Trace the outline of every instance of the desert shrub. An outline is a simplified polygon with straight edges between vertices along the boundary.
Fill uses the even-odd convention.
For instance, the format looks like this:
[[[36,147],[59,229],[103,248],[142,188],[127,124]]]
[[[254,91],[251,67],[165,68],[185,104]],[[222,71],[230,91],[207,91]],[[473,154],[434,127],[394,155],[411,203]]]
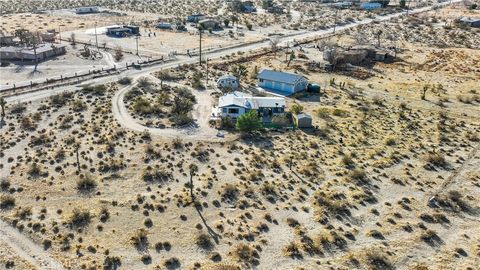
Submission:
[[[235,202],[238,198],[239,191],[237,187],[234,185],[230,184],[226,184],[223,188],[221,192],[221,195],[222,199],[228,202]]]
[[[370,269],[375,270],[391,270],[396,269],[386,255],[379,251],[375,251],[371,250],[372,251],[367,251],[365,255],[365,261],[367,265],[369,265]]]
[[[131,238],[131,241],[134,246],[139,250],[145,250],[148,246],[148,232],[144,229],[138,229]]]
[[[211,250],[213,247],[214,246],[212,240],[211,242],[211,238],[208,234],[202,233],[196,237],[196,238],[195,242],[197,246],[204,250]]]
[[[52,105],[52,106],[59,107],[57,108],[62,107],[67,104],[67,103],[73,96],[73,94],[68,92],[63,92],[65,93],[58,94],[50,97],[50,101]]]
[[[16,211],[15,216],[16,217],[21,218],[19,219],[24,220],[32,215],[32,211],[31,207],[23,207],[25,208],[20,208]]]
[[[157,78],[163,81],[163,80],[168,81],[174,80],[178,79],[174,76],[168,71],[159,71],[159,72],[155,74]]]
[[[338,193],[326,193],[323,191],[319,191],[314,196],[315,200],[314,205],[317,206],[322,213],[329,216],[334,216],[338,215],[343,216],[349,216],[350,214],[349,205],[345,198],[344,194]]]
[[[121,265],[121,260],[119,257],[111,256],[106,256],[104,260],[103,266],[103,270],[114,270],[119,269],[119,268]]]
[[[350,157],[352,156],[347,154],[343,156],[341,161],[343,165],[349,168],[353,168],[355,165],[355,163],[352,157]]]
[[[183,126],[193,122],[194,120],[189,112],[184,114],[177,114],[173,115],[171,121],[176,124],[175,125],[179,126]]]
[[[20,103],[16,104],[14,104],[11,108],[11,110],[10,108],[11,113],[15,114],[19,114],[24,112],[26,110],[26,106],[24,104]]]
[[[386,142],[384,143],[388,146],[392,146],[396,145],[396,140],[393,138],[387,138]]]
[[[173,146],[175,149],[179,149],[183,147],[183,143],[181,138],[179,137],[175,137],[177,138],[174,138],[172,142]]]
[[[302,256],[297,244],[293,241],[283,248],[283,251],[284,255],[293,258],[302,258]]]
[[[332,113],[334,116],[341,117],[347,117],[349,115],[348,111],[336,108],[337,109],[334,109]]]
[[[164,266],[168,269],[175,269],[180,267],[180,262],[178,258],[174,257],[168,259],[164,262]]]
[[[195,96],[191,93],[191,91],[185,88],[178,88],[180,89],[176,89],[176,94],[174,98],[173,103],[171,110],[172,115],[183,115],[187,114],[192,111],[195,104],[196,104],[196,100]]]
[[[148,168],[144,170],[142,177],[143,180],[147,182],[164,182],[168,181],[172,178],[172,174],[169,172],[164,168],[152,168],[148,167]]]
[[[317,110],[317,113],[318,117],[325,119],[329,118],[330,117],[330,113],[328,108],[321,108]]]
[[[153,107],[148,99],[141,97],[137,97],[135,101],[133,103],[133,107],[134,111],[141,114],[146,115],[150,114],[154,112],[154,107]]]
[[[30,116],[26,116],[22,118],[21,123],[21,128],[25,130],[32,131],[36,129],[37,128],[37,124],[34,122]]]
[[[5,192],[6,190],[7,192],[11,184],[9,180],[5,178],[2,178],[0,182],[0,190]]]
[[[252,110],[247,113],[240,116],[237,120],[236,126],[237,130],[248,133],[257,130],[261,129],[263,125],[261,119],[258,115],[257,111],[256,110]]]
[[[0,209],[3,210],[7,210],[13,208],[15,205],[15,199],[13,196],[9,195],[2,195],[0,198]]]
[[[304,109],[305,108],[301,105],[297,103],[293,103],[291,106],[290,110],[292,113],[297,115],[301,113]]]
[[[420,239],[425,242],[431,245],[435,244],[435,243],[440,241],[440,239],[437,233],[433,230],[425,230],[427,231],[423,231],[420,235]]]
[[[132,81],[131,78],[127,77],[124,77],[118,80],[118,82],[119,84],[123,85],[127,85],[131,84]]]
[[[94,178],[90,175],[86,175],[78,180],[77,183],[77,190],[80,192],[90,192],[94,190],[96,188],[97,184]]]
[[[243,262],[248,264],[253,262],[255,259],[254,257],[256,253],[254,249],[249,245],[242,243],[235,247],[232,253],[234,257]]]
[[[448,167],[448,163],[443,155],[442,155],[438,153],[431,153],[433,154],[429,154],[426,159],[428,163],[434,166],[442,168],[446,168]]]
[[[85,86],[82,88],[82,92],[86,94],[92,94],[98,96],[102,96],[106,93],[107,89],[105,85],[97,85],[95,86]]]
[[[36,163],[32,163],[26,173],[32,177],[38,177],[43,175],[43,171],[42,173],[40,166]]]
[[[72,214],[69,219],[69,223],[71,228],[80,228],[88,226],[90,223],[92,216],[88,210],[81,209],[75,208],[72,213]]]
[[[75,100],[74,102],[73,100],[71,107],[72,105],[72,110],[76,112],[84,111],[87,107],[86,103],[80,100]]]
[[[30,146],[37,146],[45,144],[50,142],[51,140],[51,139],[48,134],[43,133],[37,136],[32,136],[30,140]]]
[[[364,184],[369,182],[368,181],[367,175],[365,171],[361,169],[356,169],[352,171],[349,176],[350,178],[351,179],[355,181],[360,184]]]

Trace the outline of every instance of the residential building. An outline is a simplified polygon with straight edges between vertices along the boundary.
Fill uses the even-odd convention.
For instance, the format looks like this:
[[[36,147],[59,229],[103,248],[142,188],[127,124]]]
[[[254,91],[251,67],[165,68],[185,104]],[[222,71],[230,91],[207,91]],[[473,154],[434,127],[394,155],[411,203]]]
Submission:
[[[302,75],[298,74],[263,69],[257,76],[258,80],[258,86],[262,87],[262,88],[283,94],[290,95],[296,92],[305,90],[308,85],[308,79]]]
[[[239,79],[236,77],[232,75],[224,75],[219,78],[217,82],[217,87],[221,89],[228,89],[237,90],[239,87]]]
[[[120,26],[108,27],[106,33],[108,36],[123,37],[129,36],[132,35],[140,35],[140,31],[139,26],[133,26],[123,25],[125,26]]]
[[[203,14],[195,14],[187,16],[187,22],[197,23],[201,20],[205,19],[205,15]]]
[[[304,113],[300,113],[302,114],[295,115],[293,116],[295,125],[296,126],[299,128],[311,128],[312,126],[312,120],[313,120],[311,115]]]
[[[461,18],[457,21],[461,24],[472,27],[480,27],[480,18],[463,17]]]
[[[97,13],[99,12],[99,8],[96,6],[89,6],[87,7],[82,7],[76,8],[76,14],[82,14]]]
[[[0,32],[0,46],[8,46],[13,45],[14,41],[13,42],[14,36],[6,34],[5,34],[2,32]]]
[[[53,44],[49,43],[40,45],[35,49],[31,47],[0,47],[0,59],[4,60],[17,61],[35,61],[36,58],[38,62],[39,61],[43,61],[49,58],[57,56],[66,53],[66,45],[60,44]]]
[[[246,93],[236,91],[225,95],[219,98],[218,107],[214,108],[214,115],[218,117],[229,117],[235,119],[248,112],[251,110],[256,110],[264,119],[266,121],[275,115],[282,115],[285,111],[286,103],[284,98],[278,97],[254,97]]]
[[[206,30],[213,29],[211,30],[216,30],[221,28],[219,22],[213,19],[209,18],[201,20],[197,23],[200,25]]]
[[[156,27],[156,28],[166,30],[171,30],[172,28],[172,24],[167,22],[160,22]]]

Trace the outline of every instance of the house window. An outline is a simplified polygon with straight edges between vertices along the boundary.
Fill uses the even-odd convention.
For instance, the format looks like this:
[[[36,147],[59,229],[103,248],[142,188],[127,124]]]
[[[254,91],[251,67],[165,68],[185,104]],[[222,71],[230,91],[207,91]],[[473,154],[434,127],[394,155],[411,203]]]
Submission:
[[[228,109],[226,108],[222,108],[222,112],[225,113],[229,112],[228,111]]]
[[[263,83],[265,81],[263,79],[259,79],[259,82]]]
[[[228,113],[233,114],[238,114],[239,113],[239,109],[237,108],[229,108],[228,111]]]

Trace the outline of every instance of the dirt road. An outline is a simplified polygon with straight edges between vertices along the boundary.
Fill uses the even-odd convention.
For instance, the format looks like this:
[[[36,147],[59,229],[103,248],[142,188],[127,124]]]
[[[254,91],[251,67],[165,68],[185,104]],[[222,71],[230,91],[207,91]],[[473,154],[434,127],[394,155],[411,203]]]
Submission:
[[[54,270],[61,270],[65,268],[61,264],[53,258],[40,246],[8,224],[0,220],[0,243],[5,244],[11,248],[17,255],[32,265],[37,269]]]

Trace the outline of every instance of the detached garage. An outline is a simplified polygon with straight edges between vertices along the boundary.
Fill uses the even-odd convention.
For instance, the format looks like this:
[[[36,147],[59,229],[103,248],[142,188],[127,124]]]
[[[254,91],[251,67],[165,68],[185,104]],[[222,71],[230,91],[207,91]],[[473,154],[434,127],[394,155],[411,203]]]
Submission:
[[[285,93],[286,95],[290,95],[296,92],[305,90],[308,85],[308,80],[304,76],[297,74],[290,73],[271,70],[263,70],[257,75],[258,81],[258,85],[263,88],[267,90],[271,90],[276,92]]]

